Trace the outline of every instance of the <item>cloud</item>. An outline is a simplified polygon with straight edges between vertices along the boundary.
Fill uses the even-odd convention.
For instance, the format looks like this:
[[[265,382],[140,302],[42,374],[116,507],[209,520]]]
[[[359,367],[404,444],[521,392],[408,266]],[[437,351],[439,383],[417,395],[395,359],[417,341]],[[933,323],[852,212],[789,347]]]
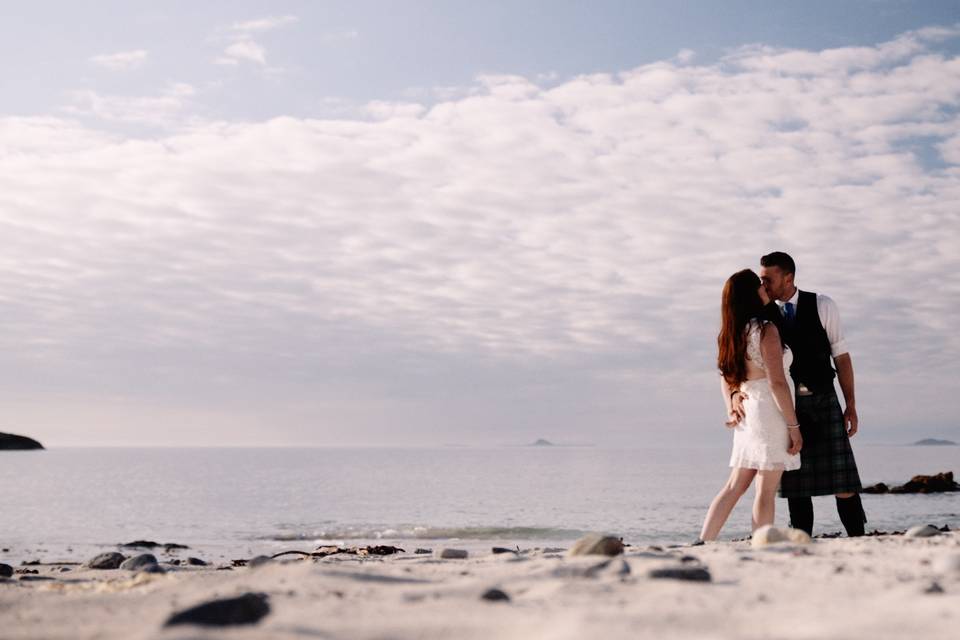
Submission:
[[[520,76],[484,76],[468,90],[436,104],[371,102],[362,120],[278,117],[264,122],[182,122],[190,92],[145,102],[82,95],[79,110],[109,120],[170,120],[174,128],[150,140],[108,135],[66,119],[1,119],[0,135],[17,143],[0,158],[1,301],[6,315],[0,380],[8,390],[142,398],[152,404],[229,406],[264,428],[259,437],[324,442],[347,430],[359,441],[520,440],[545,433],[602,441],[652,441],[691,437],[713,423],[722,438],[713,361],[717,311],[723,279],[776,248],[798,258],[800,287],[827,292],[838,302],[857,365],[861,418],[874,429],[945,425],[952,415],[952,380],[960,348],[951,320],[960,302],[960,142],[960,63],[926,37],[822,52],[744,49],[712,65],[685,57],[544,86]],[[920,140],[940,154],[940,166],[923,163],[914,150]]]
[[[237,65],[241,63],[252,63],[263,67],[267,66],[266,48],[253,38],[258,35],[289,26],[298,22],[298,17],[291,15],[283,16],[272,16],[234,23],[218,30],[215,40],[226,40],[230,42],[225,48],[220,56],[214,59],[214,64],[225,65]],[[278,68],[272,68],[268,70],[274,72],[283,71]]]
[[[93,56],[89,59],[93,64],[112,71],[126,71],[138,68],[145,62],[148,56],[148,51],[140,49],[109,54],[102,54]]]
[[[222,56],[216,59],[216,63],[221,64],[235,65],[242,61],[252,62],[261,65],[266,65],[266,49],[262,46],[250,40],[245,40],[233,43],[226,47]]]
[[[245,34],[268,31],[284,27],[299,22],[298,17],[291,15],[285,15],[283,16],[274,16],[234,23],[226,29],[230,31]]]
[[[70,92],[71,104],[63,109],[66,113],[76,116],[92,117],[109,122],[151,125],[161,127],[169,127],[180,122],[186,108],[196,92],[193,86],[185,83],[171,83],[157,96],[137,96],[105,95],[92,90],[81,90]]]

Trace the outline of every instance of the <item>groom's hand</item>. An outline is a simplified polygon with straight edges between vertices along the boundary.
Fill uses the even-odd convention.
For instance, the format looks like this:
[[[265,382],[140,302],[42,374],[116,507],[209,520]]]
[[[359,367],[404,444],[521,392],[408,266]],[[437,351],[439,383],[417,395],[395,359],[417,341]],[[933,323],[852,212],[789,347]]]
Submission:
[[[845,410],[843,415],[844,423],[848,437],[854,436],[858,430],[858,417],[855,406],[848,405]]]

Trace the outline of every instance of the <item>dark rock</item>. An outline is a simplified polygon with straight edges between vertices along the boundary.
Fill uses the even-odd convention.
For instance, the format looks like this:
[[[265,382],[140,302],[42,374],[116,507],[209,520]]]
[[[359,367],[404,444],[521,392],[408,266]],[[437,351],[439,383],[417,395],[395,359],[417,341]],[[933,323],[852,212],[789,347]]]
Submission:
[[[0,450],[41,450],[45,448],[37,441],[28,437],[14,434],[0,433]]]
[[[53,581],[56,579],[50,576],[28,575],[21,575],[19,579],[21,581]]]
[[[163,546],[165,551],[168,552],[175,550],[183,550],[191,548],[186,545],[175,543],[165,543]]]
[[[0,563],[0,577],[6,578],[9,577],[13,577],[14,568],[10,565]]]
[[[508,553],[519,554],[519,547],[513,549],[502,547],[492,547],[492,554],[501,554]]]
[[[958,443],[948,440],[931,438],[927,438],[918,441],[914,443],[913,442],[914,446],[957,446]]]
[[[441,559],[464,559],[468,557],[468,551],[461,549],[446,548],[441,551],[440,556]]]
[[[204,626],[223,626],[255,624],[271,612],[267,595],[262,593],[247,593],[239,597],[214,600],[204,603],[174,614],[168,619],[164,625],[166,627],[184,624],[192,624]]]
[[[39,574],[39,571],[34,569],[17,569],[13,572],[20,575],[22,575]]]
[[[426,554],[431,554],[433,553],[432,549],[422,548],[417,548],[414,552],[414,553],[419,555]]]
[[[167,561],[167,563],[173,566],[180,566],[181,564],[181,560],[177,559],[174,559]]]
[[[864,494],[885,494],[889,492],[890,488],[884,482],[880,482],[866,487],[863,487],[862,492]]]
[[[125,561],[126,557],[118,552],[106,552],[96,556],[87,562],[86,566],[91,569],[117,569]]]
[[[651,570],[648,574],[649,577],[655,579],[674,579],[687,581],[704,582],[710,582],[712,579],[709,570],[704,567],[683,566],[681,567],[671,567]]]
[[[194,557],[188,557],[185,562],[185,564],[193,566],[208,566],[209,563],[201,559]]]
[[[890,493],[896,494],[911,493],[932,493],[960,491],[960,485],[954,481],[953,472],[945,472],[931,476],[919,475],[914,477],[908,482],[902,486],[890,488]]]
[[[540,447],[545,446],[555,446],[554,443],[542,438],[539,438],[529,446],[536,446]]]
[[[158,564],[147,564],[139,568],[139,571],[143,573],[155,573],[159,574],[167,572]]]
[[[143,540],[136,540],[128,543],[124,543],[117,545],[121,548],[145,548],[152,549],[161,546],[159,543],[153,541]]]
[[[134,556],[122,562],[119,567],[121,569],[134,571],[143,569],[150,565],[157,565],[157,558],[151,554],[139,554],[141,555]]]
[[[484,600],[494,602],[509,602],[511,599],[508,594],[501,590],[496,588],[491,588],[482,594],[481,598]]]

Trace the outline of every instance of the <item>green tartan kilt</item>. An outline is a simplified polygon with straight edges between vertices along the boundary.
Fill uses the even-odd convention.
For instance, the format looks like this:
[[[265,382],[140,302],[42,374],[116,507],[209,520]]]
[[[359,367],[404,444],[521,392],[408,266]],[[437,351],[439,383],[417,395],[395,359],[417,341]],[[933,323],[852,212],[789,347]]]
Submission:
[[[784,498],[804,497],[842,493],[861,493],[862,487],[854,455],[844,426],[843,415],[835,390],[825,393],[796,397],[796,411],[803,438],[800,469],[783,473],[780,486],[780,496]]]

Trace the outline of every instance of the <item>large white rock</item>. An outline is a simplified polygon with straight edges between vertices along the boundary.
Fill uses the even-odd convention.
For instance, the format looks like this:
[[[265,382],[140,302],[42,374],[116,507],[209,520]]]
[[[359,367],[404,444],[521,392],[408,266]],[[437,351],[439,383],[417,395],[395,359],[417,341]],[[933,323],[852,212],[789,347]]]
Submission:
[[[568,555],[572,556],[591,555],[598,555],[615,556],[623,553],[624,547],[623,543],[621,539],[613,536],[606,536],[596,533],[591,533],[577,540],[569,550]]]
[[[755,530],[750,541],[753,547],[762,547],[783,542],[795,544],[807,544],[811,542],[811,538],[805,531],[797,529],[789,528],[780,529],[772,525],[765,525]]]
[[[904,535],[907,537],[930,537],[940,535],[941,531],[932,525],[926,524],[928,525],[919,525],[912,527],[906,531]]]

